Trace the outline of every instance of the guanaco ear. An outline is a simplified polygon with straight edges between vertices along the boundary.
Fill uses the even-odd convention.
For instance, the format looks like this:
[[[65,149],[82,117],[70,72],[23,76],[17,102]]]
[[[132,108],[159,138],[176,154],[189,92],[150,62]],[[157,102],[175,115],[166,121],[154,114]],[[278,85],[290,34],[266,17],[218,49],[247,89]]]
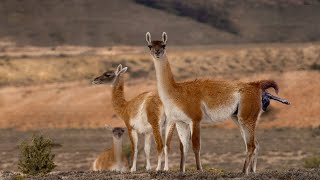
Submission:
[[[146,40],[149,46],[150,44],[151,46],[151,36],[150,32],[147,32],[146,35]]]
[[[165,46],[167,41],[167,36],[166,32],[163,32],[162,36],[162,40],[164,43]]]
[[[122,65],[120,64],[119,64],[115,72],[116,77],[118,74],[119,76],[119,74],[122,69]]]
[[[125,73],[127,71],[128,67],[125,67],[121,69],[119,73],[120,74]]]

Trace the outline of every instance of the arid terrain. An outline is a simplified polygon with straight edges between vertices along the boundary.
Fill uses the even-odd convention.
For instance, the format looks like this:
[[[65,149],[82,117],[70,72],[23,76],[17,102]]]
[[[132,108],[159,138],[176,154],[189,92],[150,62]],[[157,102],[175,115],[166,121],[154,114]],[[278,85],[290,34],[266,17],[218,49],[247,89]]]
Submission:
[[[171,0],[81,0],[74,1],[54,0],[47,1],[35,0],[1,0],[0,5],[0,174],[0,179],[205,179],[320,179],[320,118],[319,114],[320,104],[319,82],[320,78],[320,0],[187,0],[183,1]],[[113,126],[124,126],[123,122],[115,113],[111,105],[111,85],[92,85],[91,81],[105,71],[113,70],[120,64],[129,68],[125,76],[125,97],[129,99],[145,91],[156,90],[155,69],[144,37],[147,31],[151,32],[152,40],[159,40],[163,31],[167,32],[168,40],[166,49],[176,81],[182,81],[200,78],[247,82],[273,78],[281,88],[278,96],[291,102],[289,106],[272,101],[266,112],[263,113],[257,127],[257,135],[261,149],[259,153],[258,173],[248,176],[241,175],[241,171],[245,155],[245,147],[238,128],[229,119],[219,124],[202,124],[202,145],[201,154],[205,172],[195,172],[193,154],[191,148],[187,160],[187,172],[183,175],[178,172],[180,154],[176,133],[172,141],[173,147],[170,157],[171,172],[144,171],[144,156],[141,140],[138,168],[138,173],[92,172],[91,165],[95,157],[105,149],[111,146],[110,132],[103,128],[107,124]],[[22,141],[30,139],[35,132],[53,138],[56,169],[47,176],[36,177],[21,175],[18,171],[19,145]],[[155,167],[156,155],[153,147],[152,158],[153,169]],[[125,135],[125,147],[131,147]],[[276,95],[272,88],[269,92]]]
[[[202,137],[202,161],[206,170],[202,173],[193,173],[194,167],[192,151],[188,155],[188,172],[184,177],[175,171],[169,173],[161,172],[143,172],[144,158],[144,153],[141,145],[139,157],[139,171],[134,174],[120,174],[109,172],[94,173],[90,171],[91,165],[96,156],[111,145],[110,132],[102,128],[106,123],[115,126],[124,126],[123,122],[115,114],[111,106],[111,85],[92,85],[91,80],[104,71],[113,69],[120,63],[129,68],[126,78],[126,84],[125,93],[128,100],[143,91],[156,89],[154,70],[152,62],[145,47],[92,48],[88,47],[61,47],[56,49],[33,47],[10,47],[0,55],[4,58],[0,60],[1,76],[0,103],[1,163],[2,177],[9,179],[17,175],[18,146],[21,141],[29,139],[33,133],[40,133],[52,138],[57,145],[54,150],[57,169],[46,178],[51,179],[63,178],[82,179],[112,178],[116,179],[131,178],[165,178],[169,179],[186,177],[190,179],[207,178],[241,178],[245,179],[292,178],[317,179],[319,175],[319,169],[308,170],[304,168],[305,158],[319,156],[320,149],[319,144],[319,118],[318,111],[320,107],[319,84],[320,46],[316,44],[269,44],[233,46],[212,46],[176,47],[168,48],[168,54],[171,61],[173,71],[179,81],[200,77],[249,82],[264,79],[275,79],[280,87],[279,96],[291,101],[290,107],[273,101],[267,112],[263,113],[259,123],[257,133],[261,148],[259,156],[258,174],[246,177],[240,174],[245,154],[244,144],[239,131],[230,119],[221,124],[203,124]],[[172,170],[178,170],[180,154],[176,134],[172,142],[173,148],[170,158]],[[153,148],[152,165],[156,162],[156,154]],[[129,144],[127,136],[124,143]],[[269,91],[274,94],[273,90]]]
[[[124,125],[115,114],[111,106],[111,87],[107,85],[92,85],[91,82],[93,78],[108,70],[114,70],[120,62],[129,68],[126,79],[125,96],[129,99],[144,91],[156,89],[155,73],[152,61],[146,47],[120,47],[108,50],[104,48],[90,48],[62,47],[53,53],[51,49],[30,47],[23,48],[11,47],[5,52],[0,53],[5,58],[0,61],[0,83],[2,87],[0,91],[0,127],[24,130],[55,128],[98,128],[107,123],[114,125]],[[317,81],[320,77],[320,44],[265,44],[263,45],[185,47],[168,47],[168,54],[171,61],[173,71],[178,81],[204,77],[227,80],[234,80],[247,82],[265,79],[273,79],[278,82],[280,89],[279,96],[284,98],[291,102],[290,107],[273,101],[267,112],[263,114],[259,127],[316,127],[320,125],[318,113],[320,106],[319,85]],[[221,126],[231,128],[235,126],[228,121]],[[270,92],[275,93],[271,88]]]
[[[40,130],[23,132],[10,129],[12,130],[1,130],[1,144],[0,148],[1,152],[1,163],[0,168],[4,171],[17,171],[18,147],[19,143],[25,140],[29,140],[33,133],[38,133],[43,134],[53,139],[56,145],[53,151],[56,155],[55,162],[58,165],[51,177],[88,178],[107,177],[122,178],[136,178],[150,173],[151,177],[156,175],[159,179],[162,173],[148,172],[143,171],[145,160],[142,140],[139,145],[138,173],[121,175],[112,173],[98,174],[93,174],[90,170],[95,157],[100,153],[111,145],[111,132],[105,129],[70,129]],[[308,175],[307,170],[297,170],[304,167],[305,159],[319,154],[320,146],[320,128],[315,129],[307,128],[299,129],[287,128],[257,129],[257,136],[260,146],[258,168],[259,175],[277,170],[278,172],[269,173],[270,177],[283,173],[291,169],[292,173],[287,173],[288,178],[299,174],[303,177],[320,177],[319,169]],[[240,174],[245,156],[245,146],[238,129],[202,128],[202,162],[206,171],[202,176],[225,176],[225,178],[238,177],[245,177]],[[172,141],[172,150],[170,154],[170,166],[172,170],[178,171],[180,155],[176,132]],[[190,149],[187,160],[187,167],[189,173],[195,170],[194,157]],[[152,146],[151,159],[152,167],[155,168],[157,157],[154,142]],[[171,173],[171,177],[178,177],[179,173]],[[164,173],[164,177],[170,178],[170,174]],[[128,139],[126,136],[124,144],[129,144]],[[186,177],[197,177],[186,174]]]
[[[205,1],[191,0],[180,1],[174,0],[91,0],[64,1],[58,0],[43,1],[39,0],[1,0],[0,5],[0,41],[13,42],[19,46],[30,45],[44,47],[51,47],[63,45],[88,46],[98,47],[124,45],[144,45],[144,34],[149,31],[159,38],[163,30],[169,34],[169,41],[171,45],[199,45],[222,44],[260,43],[275,42],[315,42],[320,40],[320,26],[319,22],[320,14],[320,2],[316,0],[243,0],[239,1],[231,0],[209,0]]]

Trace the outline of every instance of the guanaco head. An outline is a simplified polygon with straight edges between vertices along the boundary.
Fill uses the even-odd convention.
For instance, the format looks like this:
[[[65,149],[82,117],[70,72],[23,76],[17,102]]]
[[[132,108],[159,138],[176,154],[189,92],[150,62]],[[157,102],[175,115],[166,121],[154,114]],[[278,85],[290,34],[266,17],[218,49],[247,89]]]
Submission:
[[[118,139],[122,138],[123,133],[124,135],[125,129],[120,127],[116,127],[112,129],[113,137],[116,137],[114,138]]]
[[[162,37],[162,41],[157,40],[151,41],[151,35],[148,31],[146,34],[146,40],[148,44],[148,46],[150,50],[151,55],[156,59],[160,59],[159,60],[163,57],[165,53],[165,49],[167,40],[167,34],[164,32],[163,31]]]
[[[111,126],[107,124],[104,125],[105,129],[112,131],[113,137],[117,139],[120,139],[124,133],[125,131],[125,129],[121,127],[114,127],[114,128]]]
[[[115,81],[119,76],[127,71],[127,67],[122,68],[122,66],[120,63],[115,71],[109,71],[105,72],[101,75],[95,78],[92,82],[94,84],[101,84],[114,83]]]

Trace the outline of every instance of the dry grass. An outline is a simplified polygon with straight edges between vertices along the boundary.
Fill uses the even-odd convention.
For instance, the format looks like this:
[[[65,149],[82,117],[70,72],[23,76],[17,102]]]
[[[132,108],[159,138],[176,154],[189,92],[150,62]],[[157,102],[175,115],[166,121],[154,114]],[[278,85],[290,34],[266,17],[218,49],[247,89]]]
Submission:
[[[129,73],[131,78],[146,78],[155,80],[155,75],[153,63],[145,47],[120,47],[111,49],[107,48],[92,48],[60,47],[53,52],[47,48],[33,48],[29,47],[24,49],[13,48],[5,52],[0,53],[0,85],[27,85],[57,82],[66,82],[78,80],[89,80],[104,71],[114,68],[120,63],[129,67]],[[320,44],[308,44],[286,45],[266,44],[268,45],[229,46],[223,47],[200,47],[170,48],[168,50],[169,56],[175,75],[178,79],[183,79],[208,76],[212,77],[221,78],[237,79],[242,76],[246,76],[254,74],[273,71],[274,72],[282,72],[298,70],[316,70],[320,63]]]

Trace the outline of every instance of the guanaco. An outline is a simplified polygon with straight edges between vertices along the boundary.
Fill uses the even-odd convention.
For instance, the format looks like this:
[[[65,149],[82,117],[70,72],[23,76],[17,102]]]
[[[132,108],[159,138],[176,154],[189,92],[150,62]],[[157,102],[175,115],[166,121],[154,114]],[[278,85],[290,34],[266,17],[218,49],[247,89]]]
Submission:
[[[127,158],[126,157],[122,152],[122,145],[123,135],[125,131],[124,128],[118,127],[116,127],[112,129],[113,141],[113,146],[109,149],[99,155],[96,159],[93,164],[93,170],[95,171],[106,170],[115,171],[119,171],[123,172],[128,170],[129,167]]]
[[[172,73],[170,65],[166,53],[167,34],[163,31],[162,40],[151,41],[151,36],[149,32],[146,35],[146,39],[155,66],[158,92],[163,105],[169,127],[171,123],[175,123],[178,134],[183,147],[182,159],[180,166],[180,171],[185,172],[185,162],[189,146],[188,145],[189,139],[191,138],[196,161],[197,169],[202,170],[200,158],[200,150],[201,146],[200,135],[200,121],[207,121],[216,122],[226,120],[229,116],[240,127],[240,131],[246,145],[246,151],[247,153],[244,164],[243,171],[246,175],[250,171],[255,173],[257,161],[258,145],[255,135],[256,124],[262,111],[262,94],[269,88],[273,88],[278,92],[278,86],[274,80],[265,80],[247,83],[231,81],[220,81],[209,79],[199,79],[182,82],[176,82]]]
[[[123,74],[127,71],[127,67],[122,68],[122,65],[120,64],[115,71],[108,71],[93,80],[93,84],[101,84],[112,83],[113,86],[112,91],[112,104],[115,111],[120,118],[124,121],[127,128],[130,140],[132,147],[133,161],[131,169],[131,173],[132,172],[136,171],[136,166],[138,151],[138,134],[145,134],[145,140],[144,149],[146,157],[146,169],[149,170],[151,169],[150,158],[151,138],[153,134],[157,147],[158,157],[158,162],[156,170],[160,170],[163,151],[162,129],[165,123],[165,116],[162,103],[156,91],[144,92],[129,101],[126,100],[124,96],[124,83]],[[166,148],[164,153],[165,155],[165,169],[168,165],[168,152],[170,148],[170,143],[175,125],[171,122],[171,126],[165,130],[167,134],[169,134],[165,140]]]

